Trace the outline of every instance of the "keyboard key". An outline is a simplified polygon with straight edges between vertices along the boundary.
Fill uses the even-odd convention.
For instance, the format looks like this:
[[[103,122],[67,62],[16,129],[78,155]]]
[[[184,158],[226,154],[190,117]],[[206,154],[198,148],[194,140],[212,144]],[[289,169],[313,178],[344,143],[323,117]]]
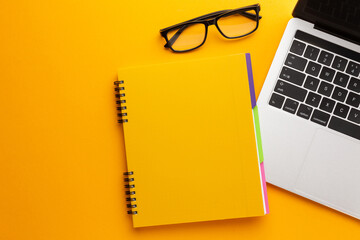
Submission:
[[[320,111],[316,109],[315,109],[313,114],[311,118],[311,122],[312,121],[321,125],[326,126],[329,120],[330,116],[330,115],[324,112]]]
[[[319,105],[321,98],[321,96],[315,93],[311,92],[310,91],[305,102],[310,105],[314,107],[317,107]]]
[[[303,58],[290,53],[289,53],[285,61],[285,65],[289,66],[298,70],[302,71],[304,70],[307,63],[307,60]]]
[[[304,101],[305,97],[306,97],[307,91],[304,89],[291,84],[283,81],[282,80],[278,80],[277,85],[276,83],[275,89],[274,91],[282,94],[286,96],[294,99],[300,101]]]
[[[290,52],[297,53],[295,54],[302,55],[306,46],[305,44],[296,40],[294,40],[292,45],[290,49]]]
[[[349,61],[345,59],[338,56],[336,56],[333,62],[332,67],[333,68],[338,69],[336,70],[344,71],[346,66],[348,62]]]
[[[345,58],[349,59],[354,62],[360,63],[360,52],[358,51],[351,50],[342,46],[341,46],[329,41],[304,32],[300,30],[297,30],[294,37],[304,42],[306,42],[312,45],[313,46],[321,48],[325,50],[326,51],[331,52]],[[354,0],[358,2],[360,1],[356,0]]]
[[[349,107],[349,106],[339,103],[337,103],[334,111],[334,114],[343,118],[346,118],[347,114],[348,113],[350,108]]]
[[[360,93],[360,80],[353,77],[350,80],[350,82],[348,86],[348,89],[352,90],[358,93]]]
[[[356,139],[360,140],[360,126],[344,120],[334,116],[331,119],[328,127],[334,130],[347,135]]]
[[[309,106],[302,104],[301,104],[297,113],[297,116],[299,116],[306,119],[309,119],[313,110],[313,108]]]
[[[356,94],[352,92],[350,92],[346,101],[346,104],[350,105],[356,108],[358,108],[360,104],[360,95]]]
[[[332,91],[334,87],[333,85],[328,83],[324,81],[321,81],[320,88],[319,86],[318,93],[319,93],[326,96],[330,96]]]
[[[313,77],[309,76],[307,76],[304,86],[306,88],[313,91],[316,91],[318,86],[320,82],[321,81]]]
[[[344,74],[340,72],[337,72],[334,80],[334,83],[340,86],[345,87],[346,87],[350,77],[349,76],[349,75]]]
[[[270,99],[269,104],[269,105],[273,106],[277,108],[281,108],[285,99],[285,97],[277,94],[275,93],[273,93]]]
[[[332,113],[333,110],[335,105],[335,101],[325,97],[323,97],[323,100],[322,100],[319,108],[322,110],[323,110],[329,113]]]
[[[317,77],[319,73],[321,68],[321,65],[314,62],[310,61],[306,69],[306,73],[307,73],[316,77],[316,75]]]
[[[358,77],[360,72],[360,65],[354,62],[350,62],[348,65],[347,70],[346,68],[346,73],[350,74],[356,77]]]
[[[283,109],[283,110],[293,114],[295,114],[295,113],[297,109],[299,104],[298,102],[291,99],[286,99]]]
[[[330,66],[331,63],[334,56],[334,55],[330,53],[325,51],[321,51],[320,55],[317,61],[320,63],[324,64],[328,66]]]
[[[349,120],[355,123],[360,124],[360,111],[356,109],[352,108],[350,111],[348,118],[348,120]]]
[[[344,102],[345,99],[347,95],[348,91],[342,88],[338,87],[336,87],[332,95],[332,98],[339,101]]]
[[[332,82],[332,80],[335,74],[335,70],[325,67],[324,66],[320,74],[320,78],[330,82]]]
[[[308,58],[314,61],[316,60],[320,51],[319,49],[312,46],[308,45],[305,52],[304,57]]]
[[[284,66],[280,74],[280,78],[287,81],[291,82],[298,85],[302,86],[303,83],[305,78],[305,74],[292,69],[285,66]]]

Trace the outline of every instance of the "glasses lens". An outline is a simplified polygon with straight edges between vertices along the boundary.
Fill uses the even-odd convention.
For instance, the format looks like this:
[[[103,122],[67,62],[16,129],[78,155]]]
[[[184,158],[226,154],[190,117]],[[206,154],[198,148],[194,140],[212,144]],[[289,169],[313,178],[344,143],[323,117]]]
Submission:
[[[188,25],[185,25],[179,28],[169,31],[167,35],[168,40],[170,44],[172,43],[171,47],[175,50],[178,51],[182,51],[192,49],[201,45],[203,42],[205,38],[206,32],[206,28],[204,24],[196,23]]]
[[[220,30],[225,36],[230,37],[239,37],[249,33],[255,30],[257,26],[257,15],[255,11],[256,10],[250,10],[246,11],[236,12],[234,14],[225,16],[218,19],[217,23]]]

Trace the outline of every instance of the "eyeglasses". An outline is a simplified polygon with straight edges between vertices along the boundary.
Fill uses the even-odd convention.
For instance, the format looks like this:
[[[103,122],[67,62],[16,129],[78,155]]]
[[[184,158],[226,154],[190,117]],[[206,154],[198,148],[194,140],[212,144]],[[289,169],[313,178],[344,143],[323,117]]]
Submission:
[[[166,41],[165,48],[169,48],[175,52],[185,52],[193,50],[203,45],[206,40],[208,30],[208,26],[215,25],[220,33],[226,38],[231,39],[240,38],[248,35],[257,30],[261,16],[259,16],[260,8],[260,4],[255,4],[253,5],[230,10],[224,10],[211,13],[171,26],[160,30],[161,36],[165,38]]]

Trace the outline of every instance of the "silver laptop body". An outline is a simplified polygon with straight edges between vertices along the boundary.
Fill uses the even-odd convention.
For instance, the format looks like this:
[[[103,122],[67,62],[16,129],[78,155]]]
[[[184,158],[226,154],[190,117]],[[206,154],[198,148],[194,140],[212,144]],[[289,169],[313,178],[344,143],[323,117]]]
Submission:
[[[293,11],[294,18],[289,21],[269,71],[258,100],[259,112],[267,181],[272,184],[347,214],[360,219],[360,65],[360,46],[356,35],[352,40],[345,30],[343,38],[338,30],[335,35],[328,29],[308,21],[311,17],[305,15],[304,19],[299,18]],[[305,12],[307,1],[299,1],[297,8],[301,7],[301,11]],[[331,30],[337,28],[330,25]]]

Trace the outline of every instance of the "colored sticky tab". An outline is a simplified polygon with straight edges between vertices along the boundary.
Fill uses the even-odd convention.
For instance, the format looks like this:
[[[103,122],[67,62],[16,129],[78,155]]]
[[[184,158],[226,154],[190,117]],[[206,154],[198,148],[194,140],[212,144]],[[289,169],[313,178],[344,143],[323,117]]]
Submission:
[[[267,193],[266,182],[264,166],[264,158],[263,154],[260,127],[258,109],[256,105],[256,99],[254,87],[253,73],[252,70],[251,57],[249,53],[248,53],[246,54],[245,55],[246,59],[247,71],[249,87],[251,102],[253,113],[255,129],[256,140],[258,155],[260,167],[262,186],[264,199],[265,211],[266,214],[269,213],[269,207]]]
[[[256,100],[254,87],[253,74],[252,69],[251,58],[249,53],[246,53],[246,61],[248,77],[250,92],[251,101],[252,107],[253,109],[256,105]]]

